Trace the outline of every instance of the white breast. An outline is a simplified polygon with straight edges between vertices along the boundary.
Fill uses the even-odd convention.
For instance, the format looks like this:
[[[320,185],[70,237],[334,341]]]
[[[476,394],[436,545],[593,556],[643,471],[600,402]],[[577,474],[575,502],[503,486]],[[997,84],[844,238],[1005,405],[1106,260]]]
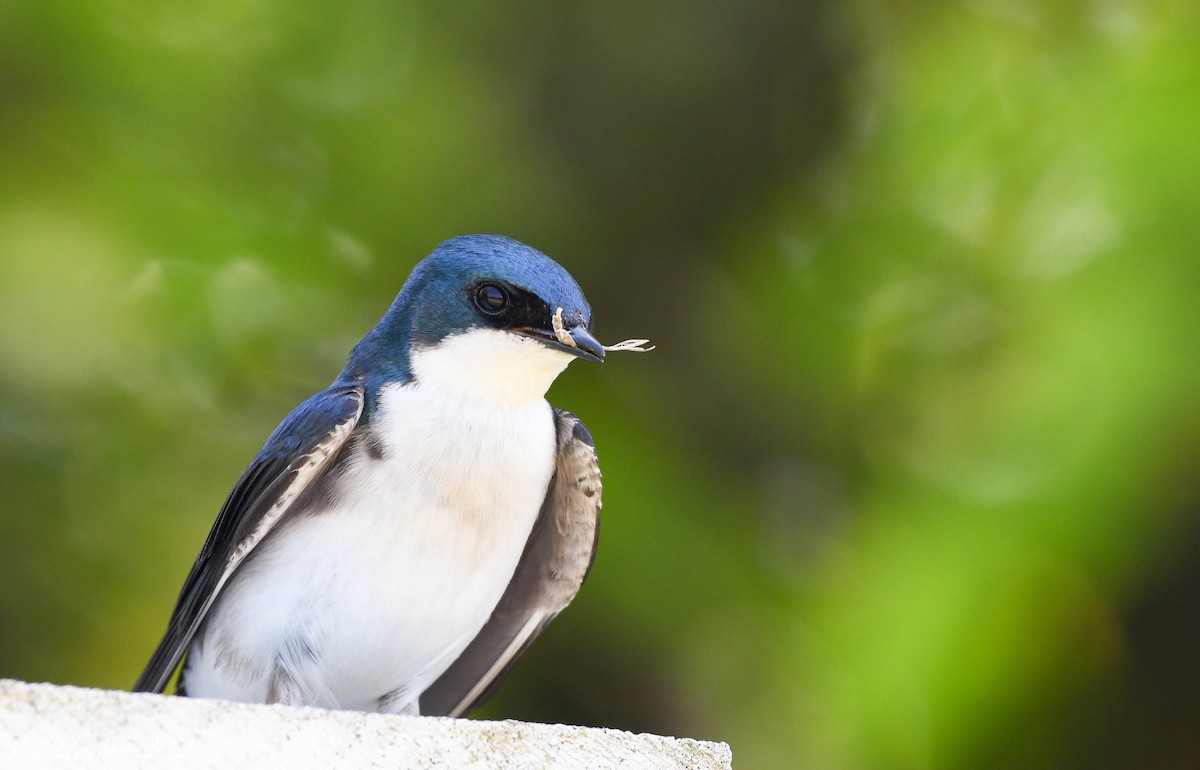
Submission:
[[[247,701],[269,701],[274,672],[282,670],[298,690],[303,703],[327,707],[375,710],[381,697],[394,692],[392,707],[412,701],[454,661],[487,620],[515,569],[546,492],[553,467],[554,435],[552,412],[542,395],[570,358],[539,345],[531,352],[552,354],[540,376],[547,381],[534,398],[524,397],[518,382],[473,393],[468,370],[481,362],[470,356],[453,361],[414,357],[415,384],[387,386],[381,393],[370,429],[380,451],[376,457],[364,441],[356,445],[333,492],[331,509],[292,516],[258,548],[228,584],[206,621],[202,639],[191,650],[186,678],[189,694]]]

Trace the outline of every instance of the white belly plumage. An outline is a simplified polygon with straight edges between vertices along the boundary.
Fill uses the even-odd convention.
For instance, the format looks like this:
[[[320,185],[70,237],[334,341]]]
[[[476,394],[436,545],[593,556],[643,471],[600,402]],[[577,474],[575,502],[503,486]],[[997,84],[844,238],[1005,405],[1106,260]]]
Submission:
[[[389,385],[382,391],[371,429],[382,456],[372,456],[362,441],[352,451],[328,508],[291,514],[251,555],[221,592],[190,651],[184,678],[190,695],[245,701],[297,701],[323,707],[364,710],[414,711],[417,697],[454,661],[488,619],[514,571],[543,500],[553,468],[554,434],[552,412],[544,398],[518,405],[467,402],[418,385]]]

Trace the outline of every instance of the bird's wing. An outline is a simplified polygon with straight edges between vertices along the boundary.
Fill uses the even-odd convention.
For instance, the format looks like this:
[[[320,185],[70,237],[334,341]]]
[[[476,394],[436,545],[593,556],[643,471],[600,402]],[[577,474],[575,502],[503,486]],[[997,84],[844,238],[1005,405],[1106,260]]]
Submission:
[[[572,414],[556,409],[554,413],[557,438],[555,469],[541,510],[510,583],[486,625],[449,669],[420,696],[420,714],[461,717],[481,704],[495,691],[517,659],[548,624],[574,598],[591,568],[598,536],[601,501],[601,476],[592,438],[580,420]]]
[[[314,483],[330,466],[361,419],[365,393],[360,385],[338,385],[314,395],[297,407],[275,430],[229,494],[183,586],[165,634],[134,687],[134,692],[162,692],[184,655],[205,616],[225,584],[249,554],[288,513],[307,490],[314,490]]]

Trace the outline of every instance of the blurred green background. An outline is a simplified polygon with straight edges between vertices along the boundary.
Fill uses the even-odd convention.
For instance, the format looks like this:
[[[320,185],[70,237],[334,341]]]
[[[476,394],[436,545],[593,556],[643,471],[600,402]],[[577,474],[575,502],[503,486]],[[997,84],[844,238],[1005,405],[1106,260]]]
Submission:
[[[127,689],[161,634],[178,588],[225,494],[267,434],[294,404],[335,377],[349,348],[380,316],[417,260],[453,234],[498,231],[543,249],[573,272],[590,296],[603,340],[650,336],[658,351],[571,369],[550,392],[553,403],[578,412],[595,434],[606,478],[603,544],[586,590],[534,647],[483,715],[598,725],[730,741],[740,768],[1200,767],[1200,482],[1200,148],[1200,5],[1184,0],[905,2],[523,2],[20,0],[0,9],[0,676]]]

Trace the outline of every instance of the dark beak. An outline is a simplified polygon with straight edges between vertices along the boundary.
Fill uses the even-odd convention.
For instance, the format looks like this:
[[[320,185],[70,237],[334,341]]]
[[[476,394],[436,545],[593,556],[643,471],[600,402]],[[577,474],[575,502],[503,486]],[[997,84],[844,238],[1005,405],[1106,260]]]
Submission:
[[[572,350],[579,357],[597,362],[602,363],[605,357],[604,347],[584,326],[578,326],[568,330],[577,347]]]
[[[559,340],[557,336],[551,332],[538,329],[526,328],[515,330],[524,335],[536,339],[547,346],[576,356],[582,359],[602,364],[605,356],[604,346],[583,326],[579,325],[566,330],[575,345],[572,346]]]

